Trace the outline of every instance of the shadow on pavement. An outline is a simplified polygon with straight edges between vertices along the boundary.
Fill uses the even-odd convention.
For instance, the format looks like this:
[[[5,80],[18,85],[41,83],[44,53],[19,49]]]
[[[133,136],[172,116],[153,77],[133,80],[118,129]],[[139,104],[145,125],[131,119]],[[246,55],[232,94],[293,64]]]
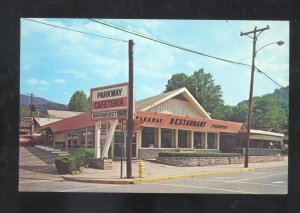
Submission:
[[[33,166],[25,165],[21,165],[20,164],[19,169],[23,169],[23,170],[36,173],[49,174],[53,174],[57,175],[58,174],[56,168],[53,166]],[[20,173],[22,173],[21,171]]]
[[[48,165],[50,165],[54,164],[54,162],[56,155],[52,154],[50,153],[52,152],[47,152],[43,150],[37,149],[39,148],[34,147],[26,146],[28,147],[23,147],[28,151],[32,154],[32,155],[36,157]]]

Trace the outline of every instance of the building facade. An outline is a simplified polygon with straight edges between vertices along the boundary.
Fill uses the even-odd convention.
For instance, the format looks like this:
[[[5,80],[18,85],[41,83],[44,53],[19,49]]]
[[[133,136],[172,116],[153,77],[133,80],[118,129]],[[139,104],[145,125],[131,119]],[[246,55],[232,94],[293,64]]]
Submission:
[[[141,128],[135,130],[132,146],[132,154],[133,158],[155,158],[159,152],[165,150],[167,151],[180,149],[185,150],[208,151],[220,152],[220,134],[223,133],[237,134],[241,128],[242,124],[233,122],[212,119],[209,114],[205,111],[189,92],[186,88],[182,88],[169,92],[165,93],[142,100],[135,103],[135,113],[134,118],[139,121]],[[124,158],[126,151],[126,131],[122,129],[120,121],[114,126],[111,120],[102,120],[101,125],[97,128],[97,121],[91,119],[90,111],[76,116],[71,117],[40,127],[39,130],[45,130],[50,137],[47,143],[56,147],[62,147],[66,149],[73,147],[94,147],[97,129],[100,128],[100,148],[102,152],[108,152],[103,155],[113,158],[119,158],[123,154]],[[104,148],[108,143],[110,148]]]

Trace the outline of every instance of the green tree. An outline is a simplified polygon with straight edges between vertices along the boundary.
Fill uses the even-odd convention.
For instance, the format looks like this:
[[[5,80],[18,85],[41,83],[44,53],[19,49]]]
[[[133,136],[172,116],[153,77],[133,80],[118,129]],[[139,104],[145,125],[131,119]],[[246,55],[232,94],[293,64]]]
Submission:
[[[68,109],[71,111],[86,112],[89,110],[89,105],[88,100],[86,94],[82,91],[76,91],[72,96],[70,100],[68,105]]]
[[[179,74],[174,74],[168,82],[166,86],[166,88],[165,92],[171,91],[179,88],[186,87],[188,86],[189,78],[186,74],[182,73],[177,73]]]
[[[278,131],[282,131],[282,127],[286,122],[287,121],[284,110],[282,109],[278,106],[278,102],[271,96],[273,95],[265,95],[261,97],[257,97],[253,104],[252,115],[252,120],[251,124],[252,128],[272,127],[278,130]]]
[[[229,105],[226,105],[218,107],[212,111],[212,115],[214,119],[225,120],[231,120],[233,113],[233,111],[234,107]]]
[[[222,94],[220,85],[215,85],[214,80],[210,73],[204,73],[203,69],[199,69],[201,70],[195,71],[190,77],[182,73],[177,74],[173,75],[171,79],[167,83],[165,92],[166,92],[183,87],[186,87],[189,91],[200,104],[206,111],[212,113],[217,108],[223,106],[224,102],[222,98]]]

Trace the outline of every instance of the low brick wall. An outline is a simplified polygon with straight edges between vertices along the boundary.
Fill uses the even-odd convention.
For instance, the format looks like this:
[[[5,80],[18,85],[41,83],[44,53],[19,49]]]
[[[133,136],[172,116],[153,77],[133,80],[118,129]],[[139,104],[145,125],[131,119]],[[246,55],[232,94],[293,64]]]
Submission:
[[[154,159],[158,157],[158,153],[162,151],[176,151],[176,148],[172,149],[156,148],[144,148],[140,149],[139,148],[138,153],[139,159]],[[208,150],[196,150],[196,152],[221,152],[218,150],[206,149]],[[193,149],[182,149],[182,152],[189,151],[193,151]]]
[[[99,159],[91,159],[89,165],[89,167],[98,169],[107,170],[112,170],[112,160],[110,159],[101,160]]]
[[[164,164],[176,166],[204,166],[217,165],[236,164],[240,164],[244,163],[244,157],[157,157],[156,160],[158,162]],[[283,161],[283,156],[249,156],[249,162],[252,163],[264,162],[277,161]]]

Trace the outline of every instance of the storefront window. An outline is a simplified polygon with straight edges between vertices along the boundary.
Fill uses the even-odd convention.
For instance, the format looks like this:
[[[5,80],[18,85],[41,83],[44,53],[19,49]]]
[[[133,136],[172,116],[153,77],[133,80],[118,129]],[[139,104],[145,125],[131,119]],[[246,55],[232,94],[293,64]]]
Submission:
[[[141,143],[142,148],[148,148],[152,147],[153,149],[154,145],[154,141],[155,133],[154,128],[146,127],[144,127],[142,131],[142,145]]]
[[[161,129],[161,148],[172,148],[171,137],[171,130],[169,129]]]
[[[202,137],[203,137],[201,132],[194,132],[194,147],[197,149],[203,149],[205,148],[202,143]]]
[[[178,146],[182,148],[187,148],[188,146],[188,132],[183,130],[179,130],[178,133]]]
[[[217,134],[215,133],[207,133],[207,149],[217,149]]]

